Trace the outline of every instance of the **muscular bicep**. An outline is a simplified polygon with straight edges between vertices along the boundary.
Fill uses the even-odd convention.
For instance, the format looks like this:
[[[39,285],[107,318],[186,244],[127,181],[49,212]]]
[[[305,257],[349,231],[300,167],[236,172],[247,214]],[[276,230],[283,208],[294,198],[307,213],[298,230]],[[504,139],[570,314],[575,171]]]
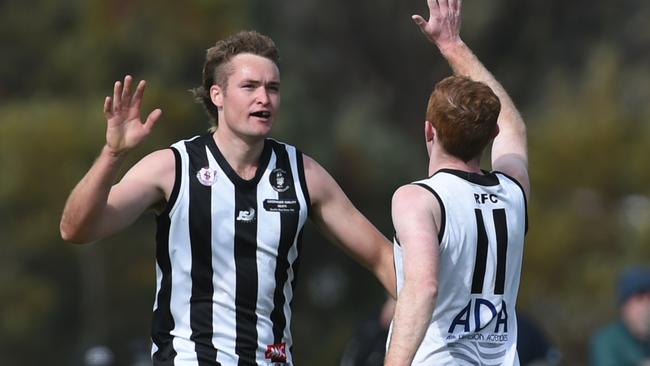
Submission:
[[[171,150],[167,149],[154,152],[146,156],[132,167],[119,182],[112,187],[108,197],[106,209],[104,213],[102,229],[104,236],[120,230],[131,224],[148,209],[155,209],[161,206],[169,196],[174,183],[175,175],[175,160]]]

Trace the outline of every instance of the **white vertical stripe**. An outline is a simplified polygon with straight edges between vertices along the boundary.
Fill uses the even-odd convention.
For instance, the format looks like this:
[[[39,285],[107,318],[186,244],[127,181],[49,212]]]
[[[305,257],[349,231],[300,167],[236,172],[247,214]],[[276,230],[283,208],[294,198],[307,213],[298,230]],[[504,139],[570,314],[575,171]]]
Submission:
[[[211,205],[212,219],[212,259],[214,292],[213,297],[213,344],[217,349],[217,360],[224,365],[235,365],[238,361],[235,351],[236,314],[235,309],[236,279],[234,256],[234,247],[235,187],[218,164],[207,147],[206,148],[210,168],[216,170],[216,181],[212,188],[212,201]]]
[[[273,330],[273,324],[270,317],[274,307],[274,298],[276,286],[275,279],[275,273],[278,262],[277,258],[281,232],[281,213],[271,212],[264,209],[263,203],[265,199],[278,199],[279,193],[272,189],[269,181],[270,173],[275,167],[277,160],[276,153],[272,151],[269,163],[257,186],[258,223],[257,228],[257,249],[256,256],[258,275],[257,312],[258,317],[256,326],[258,337],[257,362],[264,362],[269,361],[264,359],[264,354],[266,350],[266,346],[274,343]]]
[[[172,276],[170,310],[176,326],[171,332],[173,336],[173,345],[178,355],[177,360],[183,362],[190,362],[197,363],[193,342],[190,341],[191,331],[189,324],[190,308],[188,299],[191,299],[191,267],[192,263],[189,228],[189,196],[188,191],[189,179],[189,160],[184,141],[174,145],[179,151],[181,158],[181,185],[174,211],[170,212],[170,217],[174,216],[170,223],[169,246],[169,254],[171,261],[171,272]]]
[[[284,288],[284,292],[286,300],[285,313],[285,317],[287,320],[287,325],[284,336],[287,344],[287,350],[293,345],[291,329],[292,314],[290,304],[293,299],[293,295],[292,283],[295,278],[293,267],[298,256],[298,234],[302,229],[307,219],[307,215],[309,208],[305,199],[304,191],[308,187],[302,187],[300,180],[300,175],[298,171],[297,151],[295,147],[289,145],[285,145],[287,150],[294,180],[296,194],[300,207],[300,214],[297,229],[295,236],[294,241],[288,254],[289,268],[288,279]],[[293,364],[292,354],[290,354],[289,363]]]

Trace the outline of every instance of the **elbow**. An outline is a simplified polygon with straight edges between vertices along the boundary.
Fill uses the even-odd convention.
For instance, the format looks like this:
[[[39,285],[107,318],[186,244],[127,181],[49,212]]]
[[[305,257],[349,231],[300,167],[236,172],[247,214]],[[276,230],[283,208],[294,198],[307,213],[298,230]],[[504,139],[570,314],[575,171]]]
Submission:
[[[61,237],[65,242],[76,244],[83,244],[87,243],[91,241],[87,236],[84,236],[78,226],[73,225],[67,221],[64,216],[60,223],[59,229]]]
[[[423,298],[428,302],[435,302],[437,298],[438,292],[438,285],[437,281],[425,281],[427,282],[421,283],[418,290]]]

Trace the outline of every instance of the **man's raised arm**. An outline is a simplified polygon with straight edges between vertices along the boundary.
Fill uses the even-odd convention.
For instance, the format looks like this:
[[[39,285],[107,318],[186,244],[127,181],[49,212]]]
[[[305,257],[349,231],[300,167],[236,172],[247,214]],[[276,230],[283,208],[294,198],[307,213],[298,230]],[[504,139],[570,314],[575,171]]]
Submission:
[[[499,132],[494,140],[492,150],[492,169],[501,171],[516,178],[523,187],[527,195],[529,195],[528,161],[526,127],[520,114],[510,97],[502,86],[473,53],[460,37],[461,17],[461,0],[428,0],[430,15],[429,20],[425,21],[421,16],[415,14],[412,18],[427,38],[437,46],[443,56],[448,62],[454,73],[484,83],[490,87],[500,100],[501,110],[498,119]]]
[[[123,83],[119,81],[115,83],[112,97],[106,97],[104,105],[104,113],[107,120],[106,142],[94,164],[74,189],[68,198],[61,218],[60,229],[61,235],[64,240],[77,243],[89,242],[110,234],[131,223],[147,208],[163,197],[159,188],[160,176],[154,174],[164,171],[172,152],[161,151],[148,155],[128,172],[119,184],[113,186],[120,167],[127,153],[143,141],[148,135],[161,114],[159,108],[151,112],[144,123],[140,120],[140,111],[145,85],[144,80],[139,83],[134,93],[131,92],[132,76],[126,76]]]

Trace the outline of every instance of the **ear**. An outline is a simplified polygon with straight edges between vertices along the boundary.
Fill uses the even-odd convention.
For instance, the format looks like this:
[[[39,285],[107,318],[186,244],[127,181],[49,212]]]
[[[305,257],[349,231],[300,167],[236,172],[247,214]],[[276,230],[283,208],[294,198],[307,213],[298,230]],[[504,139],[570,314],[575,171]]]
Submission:
[[[210,98],[213,104],[220,110],[223,106],[223,95],[224,93],[222,89],[218,85],[214,84],[210,87],[209,94],[210,92]]]
[[[424,126],[425,144],[426,142],[427,152],[430,157],[431,153],[433,144],[434,137],[436,132],[431,122],[427,121],[425,121]]]
[[[434,137],[435,133],[435,129],[430,121],[425,121],[424,126],[425,141],[427,142],[427,143],[432,141]]]

